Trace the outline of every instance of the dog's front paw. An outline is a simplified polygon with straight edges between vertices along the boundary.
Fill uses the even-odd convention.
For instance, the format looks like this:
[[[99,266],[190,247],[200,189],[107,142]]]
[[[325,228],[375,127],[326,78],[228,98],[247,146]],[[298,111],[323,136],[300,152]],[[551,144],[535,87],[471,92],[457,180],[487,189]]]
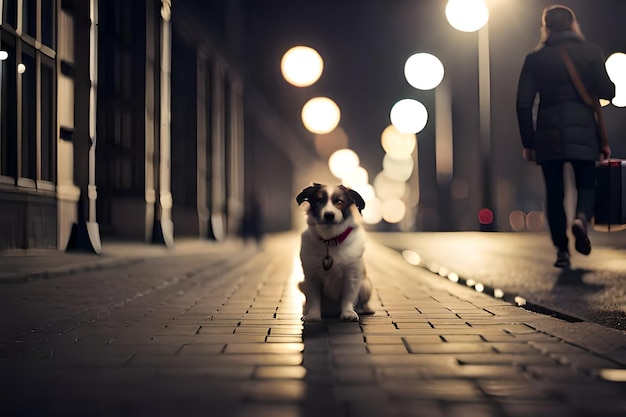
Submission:
[[[343,310],[340,315],[340,319],[344,321],[359,321],[359,317],[357,313],[353,310]]]

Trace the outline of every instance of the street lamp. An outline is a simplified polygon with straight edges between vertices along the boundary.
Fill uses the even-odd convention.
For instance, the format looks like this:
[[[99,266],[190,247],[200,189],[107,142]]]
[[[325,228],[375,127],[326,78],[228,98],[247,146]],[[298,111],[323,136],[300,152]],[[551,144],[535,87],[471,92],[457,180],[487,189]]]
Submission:
[[[390,112],[390,119],[392,124],[402,133],[419,133],[427,125],[428,113],[426,107],[419,101],[412,99],[402,99],[394,104]]]
[[[326,97],[315,97],[308,101],[302,108],[301,115],[303,123],[307,130],[313,133],[320,134],[325,134],[329,133],[335,129],[339,123],[341,115],[338,105],[332,100]]]
[[[450,24],[457,30],[467,32],[473,32],[478,30],[483,27],[487,23],[489,16],[489,12],[484,0],[449,0],[445,10],[446,16]]]
[[[409,57],[405,62],[404,71],[405,77],[408,83],[415,88],[421,90],[430,90],[438,86],[444,78],[444,67],[440,60],[434,55],[427,53],[418,53]]]
[[[493,231],[495,226],[491,180],[491,147],[490,82],[489,41],[488,26],[489,12],[484,0],[449,0],[446,9],[446,16],[449,22],[455,29],[467,32],[478,31],[478,65],[479,87],[479,129],[482,169],[482,204],[479,221],[481,230],[486,231]]]
[[[621,52],[615,52],[608,57],[605,64],[607,72],[612,82],[615,84],[616,92],[615,96],[611,102],[617,107],[626,107],[626,54]]]
[[[323,60],[319,53],[313,48],[306,46],[295,46],[287,51],[283,56],[281,62],[281,71],[286,81],[295,86],[300,87],[305,87],[314,84],[322,75],[324,65]]]
[[[2,103],[3,77],[3,73],[4,61],[8,59],[9,55],[7,51],[3,50],[0,50],[0,120],[2,120],[3,119],[2,114]],[[2,137],[1,139],[2,133],[2,124],[0,121],[0,143],[2,139]]]

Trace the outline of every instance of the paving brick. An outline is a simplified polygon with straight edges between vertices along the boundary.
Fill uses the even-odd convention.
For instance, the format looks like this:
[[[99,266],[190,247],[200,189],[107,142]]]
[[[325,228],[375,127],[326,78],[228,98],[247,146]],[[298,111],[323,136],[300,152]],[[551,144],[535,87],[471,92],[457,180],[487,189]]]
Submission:
[[[295,379],[299,380],[305,378],[307,371],[305,367],[297,365],[299,366],[259,366],[254,373],[254,377],[258,379]]]
[[[301,381],[295,380],[281,381],[283,380],[271,380],[259,380],[247,382],[244,387],[245,391],[245,401],[251,401],[267,403],[284,402],[298,402],[306,399],[307,391],[307,387],[305,383]]]
[[[440,353],[444,354],[457,353],[493,353],[493,350],[490,345],[483,343],[478,344],[476,343],[449,343],[441,342],[439,343],[420,343],[414,344],[408,343],[410,353],[420,354],[423,353],[433,353],[437,354]]]
[[[242,353],[299,353],[303,351],[304,347],[303,343],[276,343],[272,344],[268,343],[228,343],[223,352],[227,354]]]
[[[442,380],[428,381],[428,383],[418,384],[408,384],[393,380],[394,381],[387,381],[382,384],[388,395],[393,399],[430,399],[450,401],[478,401],[483,397],[478,387],[472,381],[452,380],[446,381]]]
[[[444,336],[440,336],[441,340],[451,343],[481,343],[485,341],[480,335],[446,335]]]
[[[407,353],[407,347],[402,343],[395,344],[367,344],[367,351],[372,354],[403,354]]]
[[[531,382],[527,380],[515,379],[517,380],[498,379],[496,380],[481,380],[477,381],[479,388],[486,394],[493,397],[502,397],[510,399],[520,399],[537,400],[550,398],[550,394],[541,390]]]

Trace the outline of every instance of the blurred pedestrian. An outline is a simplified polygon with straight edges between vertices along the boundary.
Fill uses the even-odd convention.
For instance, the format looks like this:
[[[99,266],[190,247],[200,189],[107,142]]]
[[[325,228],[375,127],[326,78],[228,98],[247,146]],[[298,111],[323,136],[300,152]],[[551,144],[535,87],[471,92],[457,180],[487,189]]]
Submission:
[[[256,193],[251,192],[245,200],[241,231],[245,243],[251,240],[256,244],[257,249],[262,249],[263,231],[263,218],[262,207],[257,197]]]
[[[597,123],[593,109],[587,105],[579,94],[567,70],[561,48],[569,55],[588,93],[595,99],[612,99],[615,94],[615,87],[606,73],[604,57],[599,47],[587,41],[581,31],[574,13],[570,8],[560,5],[552,5],[543,11],[540,44],[527,55],[520,74],[517,95],[517,112],[519,129],[523,146],[523,156],[526,160],[538,162],[542,170],[545,186],[547,219],[552,241],[557,250],[556,267],[570,267],[570,257],[567,230],[567,220],[564,204],[564,163],[570,163],[573,168],[577,193],[576,214],[571,226],[576,250],[587,256],[591,249],[587,228],[594,212],[596,179],[595,165],[597,160],[609,159],[610,146],[599,138]],[[538,106],[535,120],[533,115],[536,102]]]

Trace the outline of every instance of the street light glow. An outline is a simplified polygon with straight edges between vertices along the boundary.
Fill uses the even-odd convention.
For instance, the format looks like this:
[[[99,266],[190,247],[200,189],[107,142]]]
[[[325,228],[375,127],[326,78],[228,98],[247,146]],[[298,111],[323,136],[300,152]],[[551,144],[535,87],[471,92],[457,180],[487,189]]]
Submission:
[[[610,79],[615,83],[626,82],[626,54],[621,52],[615,52],[608,57],[605,63],[605,66]]]
[[[341,179],[343,185],[347,187],[352,189],[356,189],[360,186],[368,184],[369,175],[366,169],[360,166],[352,170],[345,175]]]
[[[404,217],[406,213],[406,206],[404,202],[399,199],[395,199],[391,200],[383,201],[382,206],[382,216],[385,221],[389,223],[399,223]]]
[[[313,48],[306,46],[297,46],[288,50],[283,56],[281,60],[281,72],[286,81],[297,87],[305,87],[314,84],[321,76],[324,67],[323,60],[319,53]]]
[[[394,158],[401,159],[410,156],[416,147],[416,135],[413,133],[401,133],[394,125],[390,125],[381,133],[381,144],[385,152]]]
[[[320,134],[325,134],[330,132],[336,128],[340,120],[340,109],[334,101],[326,97],[315,97],[310,100],[303,106],[301,115],[303,123],[307,129],[313,133]]]
[[[438,86],[444,78],[444,67],[441,61],[434,55],[427,53],[419,53],[413,55],[407,59],[404,68],[405,77],[408,83],[416,89],[425,90],[430,90]]]
[[[616,52],[609,56],[605,63],[606,70],[611,80],[615,85],[616,92],[612,102],[616,107],[626,107],[626,54],[621,52]]]
[[[379,224],[382,220],[382,201],[378,198],[373,198],[367,200],[366,205],[362,212],[363,220],[366,224]]]
[[[386,200],[401,199],[405,196],[407,187],[405,182],[393,180],[389,178],[385,175],[384,171],[381,171],[374,179],[373,185],[377,195],[380,199],[384,201]]]
[[[473,32],[478,30],[486,24],[489,18],[489,12],[484,0],[449,0],[446,7],[445,12],[447,19],[451,26],[460,31],[467,32]]]
[[[425,106],[419,101],[412,99],[402,99],[394,104],[390,112],[390,119],[392,124],[402,133],[419,133],[426,125],[428,118],[428,112]]]
[[[385,176],[393,180],[398,181],[407,181],[411,176],[413,172],[414,164],[413,157],[409,156],[401,159],[392,157],[388,154],[384,155],[382,165]]]
[[[358,168],[360,163],[360,160],[357,154],[351,149],[341,149],[334,152],[330,157],[328,161],[329,168],[332,174],[339,179],[347,177],[350,173]]]

